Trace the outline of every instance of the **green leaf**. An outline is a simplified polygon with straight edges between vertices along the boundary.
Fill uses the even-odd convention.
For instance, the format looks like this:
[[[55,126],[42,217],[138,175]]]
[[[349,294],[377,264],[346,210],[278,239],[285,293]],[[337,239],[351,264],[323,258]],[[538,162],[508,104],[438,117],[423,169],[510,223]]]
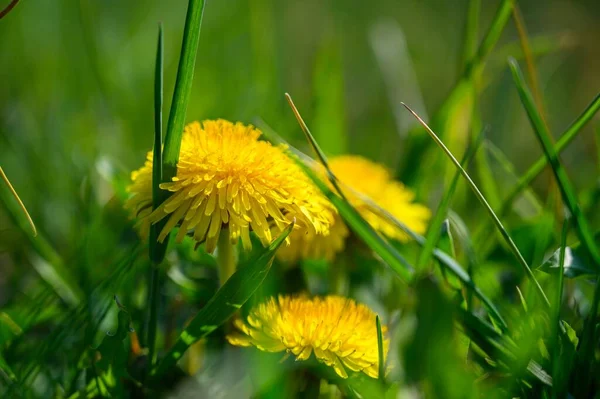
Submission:
[[[152,380],[157,383],[177,362],[191,345],[212,332],[229,319],[253,294],[262,283],[269,271],[276,251],[292,230],[295,223],[291,223],[267,248],[255,258],[243,265],[234,273],[190,322],[186,329],[182,332],[174,345],[160,363],[152,374]]]
[[[154,135],[153,158],[152,181],[152,205],[154,210],[161,204],[164,199],[166,194],[161,190],[159,186],[163,180],[162,128],[163,87],[163,58],[164,60],[163,27],[161,23],[159,27],[155,69],[154,94]],[[157,265],[164,259],[169,240],[168,235],[163,242],[158,242],[158,237],[160,232],[166,223],[166,219],[158,223],[152,224],[150,228],[149,247],[149,256],[153,263]]]
[[[509,246],[514,255],[534,285],[538,293],[546,305],[550,307],[550,302],[539,283],[535,277],[531,269],[521,254],[518,248],[485,198],[476,185],[462,166],[439,138],[427,124],[414,112],[408,106],[404,105],[409,112],[423,125],[432,138],[451,160],[461,173],[466,180],[480,202],[484,207],[494,222],[497,228]]]
[[[176,167],[179,157],[181,142],[187,109],[191,92],[197,52],[204,8],[205,4],[205,0],[189,0],[188,5],[178,68],[165,139],[164,153],[163,176],[164,181],[169,182],[176,174]]]

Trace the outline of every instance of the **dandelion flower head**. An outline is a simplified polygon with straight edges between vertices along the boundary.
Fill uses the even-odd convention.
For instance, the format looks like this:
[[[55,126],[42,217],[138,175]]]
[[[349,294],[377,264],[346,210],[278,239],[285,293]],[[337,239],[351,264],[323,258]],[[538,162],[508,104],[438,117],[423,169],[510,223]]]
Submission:
[[[373,378],[378,377],[378,352],[377,331],[374,312],[363,304],[357,304],[354,300],[338,296],[308,298],[303,296],[296,297],[281,296],[272,298],[251,310],[246,320],[236,320],[235,325],[239,331],[227,336],[228,341],[233,345],[246,347],[254,346],[260,350],[270,352],[286,351],[295,355],[297,360],[307,360],[313,352],[317,360],[333,368],[337,374],[343,378],[348,378],[347,369],[357,372],[361,371]],[[389,341],[384,338],[384,359],[387,355]],[[383,325],[381,330],[385,335],[386,329]]]
[[[409,236],[398,228],[390,221],[374,209],[372,205],[365,201],[365,197],[403,223],[409,228],[419,234],[425,233],[431,213],[426,206],[414,202],[415,194],[401,183],[394,180],[389,171],[381,165],[362,157],[353,155],[344,155],[330,158],[328,163],[331,170],[340,182],[344,194],[365,220],[376,230],[388,237],[404,242],[409,241]],[[328,234],[313,236],[303,236],[294,232],[290,235],[291,245],[287,247],[282,247],[278,252],[279,258],[288,261],[310,258],[320,258],[331,260],[344,248],[344,244],[349,232],[340,216],[336,215],[334,222],[330,228]]]
[[[152,151],[148,154],[145,166],[132,173],[132,183],[129,190],[132,195],[126,205],[140,220],[142,234],[147,233],[150,225],[166,219],[158,238],[161,243],[175,226],[180,226],[176,239],[181,240],[189,232],[197,242],[206,242],[206,250],[211,253],[216,245],[221,229],[227,226],[232,243],[241,239],[245,249],[251,248],[250,231],[254,232],[265,246],[296,217],[296,228],[308,236],[327,233],[335,211],[333,207],[286,154],[284,148],[273,146],[268,142],[258,140],[261,132],[254,127],[219,119],[190,123],[184,130],[176,176],[170,182],[161,184],[159,188],[170,191],[172,195],[158,208],[152,212]]]

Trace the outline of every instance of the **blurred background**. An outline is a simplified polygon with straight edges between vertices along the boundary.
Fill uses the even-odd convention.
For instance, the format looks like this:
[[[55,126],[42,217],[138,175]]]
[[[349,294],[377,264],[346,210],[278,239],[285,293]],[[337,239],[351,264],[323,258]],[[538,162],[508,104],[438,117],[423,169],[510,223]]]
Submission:
[[[301,151],[310,152],[283,94],[288,91],[327,154],[358,153],[385,165],[418,194],[418,200],[435,209],[443,191],[444,174],[431,167],[431,157],[405,162],[410,154],[406,143],[417,124],[399,102],[406,102],[427,121],[441,107],[465,68],[468,51],[464,46],[469,1],[419,0],[326,0],[207,0],[187,121],[217,118],[269,126]],[[104,0],[22,1],[0,23],[0,163],[49,244],[83,283],[111,271],[110,254],[135,239],[121,209],[130,172],[142,165],[153,139],[153,80],[158,22],[165,24],[165,110],[169,109],[181,43],[187,1]],[[553,136],[558,137],[600,91],[600,1],[527,0],[519,2],[535,60],[546,119]],[[502,157],[490,157],[491,170],[510,184],[516,181],[502,161],[509,161],[518,177],[542,154],[520,102],[506,63],[509,55],[515,57],[525,69],[517,31],[511,19],[479,75],[476,100],[478,119],[487,139]],[[29,252],[30,242],[2,207],[0,211],[0,307],[18,301],[46,270]],[[599,173],[598,118],[593,120],[563,154],[565,165],[578,190],[584,193],[591,219],[599,220],[593,207]],[[451,133],[441,132],[459,158],[469,140],[471,115],[458,112]],[[500,1],[482,1],[478,43],[488,28]],[[483,213],[471,212],[471,194],[453,206],[474,230]],[[543,174],[532,186],[542,204],[549,191],[549,174]],[[435,162],[447,163],[445,156],[434,148]],[[9,2],[0,0],[0,9]]]

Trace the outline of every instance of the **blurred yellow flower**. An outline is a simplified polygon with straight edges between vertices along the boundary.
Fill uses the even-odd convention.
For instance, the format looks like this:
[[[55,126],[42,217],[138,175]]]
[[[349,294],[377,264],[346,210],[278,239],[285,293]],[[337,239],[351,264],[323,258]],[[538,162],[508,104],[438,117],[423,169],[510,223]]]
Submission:
[[[297,231],[309,238],[317,234],[327,234],[333,220],[334,208],[285,153],[285,148],[272,146],[269,142],[258,140],[261,132],[252,126],[221,120],[208,120],[201,123],[195,122],[185,126],[176,176],[171,182],[160,184],[161,188],[173,193],[158,209],[152,211],[151,181],[152,177],[152,151],[148,154],[145,166],[132,173],[132,183],[128,189],[132,195],[126,205],[140,220],[142,234],[147,234],[150,224],[168,218],[158,238],[161,243],[175,226],[179,226],[178,241],[193,230],[193,237],[198,243],[206,241],[206,250],[212,253],[216,245],[221,229],[227,226],[232,243],[236,243],[241,238],[244,248],[251,249],[250,231],[254,231],[265,247],[272,241],[272,234],[278,234],[295,218]]]
[[[363,157],[351,155],[345,155],[330,158],[328,163],[331,170],[341,183],[344,194],[366,221],[376,230],[390,238],[405,242],[409,241],[409,236],[398,228],[390,221],[375,211],[372,206],[362,199],[366,197],[418,234],[425,234],[431,211],[423,205],[414,202],[414,194],[400,182],[394,180],[388,170],[384,167]],[[311,259],[320,258],[331,260],[344,248],[344,244],[349,232],[340,216],[336,215],[335,220],[328,233],[311,236],[304,236],[294,231],[290,236],[291,245],[279,248],[278,255],[280,259],[287,261],[310,258]]]
[[[377,332],[374,312],[363,304],[357,304],[354,300],[338,296],[316,297],[311,299],[303,296],[297,297],[281,296],[272,298],[251,310],[245,322],[237,318],[235,325],[239,331],[226,337],[232,345],[248,347],[254,346],[263,351],[272,352],[286,351],[295,355],[297,360],[307,360],[313,352],[318,360],[333,368],[337,374],[343,378],[348,378],[346,368],[356,372],[361,371],[373,378],[378,378],[378,351]],[[389,342],[384,335],[384,360],[387,356]],[[388,330],[382,326],[383,334]]]

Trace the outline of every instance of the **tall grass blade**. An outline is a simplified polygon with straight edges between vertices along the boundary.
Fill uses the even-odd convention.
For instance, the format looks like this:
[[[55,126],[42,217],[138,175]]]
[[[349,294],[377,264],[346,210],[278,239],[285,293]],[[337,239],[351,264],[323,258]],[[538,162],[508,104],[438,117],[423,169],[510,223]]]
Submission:
[[[449,208],[461,174],[458,170],[453,177],[448,188],[446,189],[435,213],[429,224],[426,236],[426,241],[418,256],[415,267],[418,273],[425,266],[430,259],[437,242],[439,241],[442,229],[442,225],[447,217],[447,213]],[[476,142],[469,146],[460,163],[466,168],[479,147],[483,134],[481,134]]]
[[[310,144],[317,155],[322,157],[321,164],[325,167],[329,180],[338,192],[340,196],[331,191],[327,185],[317,176],[315,172],[298,157],[295,158],[298,164],[324,194],[335,206],[344,220],[359,237],[393,269],[403,280],[408,281],[412,279],[413,268],[398,252],[369,225],[343,195],[342,191],[335,176],[328,167],[325,157],[288,95],[288,100]],[[435,248],[433,254],[436,260],[458,278],[483,302],[493,318],[497,320],[504,330],[508,326],[495,306],[474,283],[470,277],[458,263],[447,254]],[[425,239],[410,229],[364,195],[344,187],[370,206],[372,210],[390,221],[416,241],[421,246],[425,244]],[[283,142],[278,137],[277,142]],[[304,154],[303,158],[309,158]]]
[[[438,137],[429,127],[417,114],[404,104],[407,109],[426,129],[432,138],[451,160],[460,171],[463,176],[467,181],[478,199],[486,209],[491,218],[493,219],[498,229],[507,243],[520,264],[523,268],[532,282],[535,286],[538,293],[546,305],[550,307],[550,303],[543,290],[533,273],[531,269],[525,260],[514,242],[495,213],[468,174],[462,167],[459,162]]]
[[[597,269],[600,269],[600,252],[594,241],[592,232],[578,204],[576,193],[558,157],[558,155],[552,143],[551,137],[541,116],[535,106],[532,95],[526,85],[521,71],[517,63],[514,59],[510,59],[509,63],[513,78],[523,104],[526,110],[534,131],[538,139],[551,166],[562,195],[563,201],[573,217],[576,231],[583,245],[591,256]]]
[[[600,108],[600,95],[599,93],[583,112],[569,127],[562,135],[554,147],[554,152],[558,154],[564,150],[577,136],[582,129],[594,116]],[[528,187],[535,178],[542,172],[549,161],[546,156],[541,156],[523,175],[515,186],[505,198],[502,208],[499,213],[501,216],[506,214],[511,208],[514,201],[523,190]]]
[[[154,135],[153,158],[152,181],[152,201],[153,209],[156,209],[162,203],[164,194],[159,186],[163,179],[162,129],[163,87],[163,61],[164,57],[163,30],[162,22],[159,27],[158,39],[155,66],[154,93]],[[158,242],[158,236],[163,227],[164,223],[159,224],[152,224],[150,228],[149,247],[149,253],[151,261],[156,265],[162,262],[165,255],[168,242],[168,237],[162,243]]]
[[[342,191],[335,176],[330,170],[325,156],[311,133],[293,102],[290,95],[286,93],[286,98],[311,147],[319,159],[321,164],[325,167],[328,179],[337,191],[337,195],[331,191],[309,167],[303,163],[300,159],[296,159],[298,164],[336,207],[346,222],[357,235],[362,238],[367,245],[385,261],[399,276],[403,281],[411,281],[413,268],[403,256],[369,225],[364,219],[348,201]]]
[[[168,243],[168,238],[163,242],[158,242],[158,236],[165,222],[158,224],[152,224],[150,228],[149,247],[149,253],[152,264],[149,276],[148,304],[149,308],[147,327],[148,366],[146,372],[150,371],[154,365],[155,359],[156,334],[157,330],[161,280],[161,271],[159,267],[165,256]],[[157,208],[163,200],[163,194],[159,186],[162,181],[163,174],[162,143],[162,118],[163,96],[163,54],[164,50],[163,37],[163,27],[161,23],[159,26],[155,70],[154,93],[154,109],[155,129],[153,155],[152,184],[152,195],[153,209]]]
[[[205,3],[205,0],[189,0],[183,36],[182,46],[173,96],[166,133],[163,160],[163,181],[170,181],[176,174],[176,166],[178,161],[186,113],[191,91],[201,26]]]
[[[514,81],[535,133],[551,166],[560,190],[563,201],[573,218],[576,231],[581,241],[582,245],[592,258],[592,263],[596,269],[600,269],[600,253],[584,215],[579,207],[575,191],[564,169],[552,144],[550,135],[539,113],[535,107],[531,93],[525,84],[522,73],[515,59],[510,59],[509,64]],[[589,316],[586,320],[579,350],[581,354],[579,359],[581,371],[577,376],[577,390],[576,397],[588,397],[593,370],[594,354],[594,342],[596,318],[600,299],[600,278],[597,280]]]
[[[413,277],[413,267],[400,253],[372,228],[369,224],[348,201],[330,190],[328,186],[318,177],[312,169],[304,164],[301,160],[297,159],[298,164],[337,209],[344,220],[354,233],[362,239],[369,248],[379,255],[384,262],[405,282],[411,281]]]
[[[152,380],[156,383],[160,383],[161,379],[177,362],[191,345],[212,332],[229,319],[252,295],[261,284],[270,270],[273,259],[277,250],[292,230],[295,223],[291,223],[275,240],[256,257],[249,260],[247,264],[241,265],[238,269],[215,294],[210,300],[191,321],[179,337],[176,342],[159,364],[152,375]]]

